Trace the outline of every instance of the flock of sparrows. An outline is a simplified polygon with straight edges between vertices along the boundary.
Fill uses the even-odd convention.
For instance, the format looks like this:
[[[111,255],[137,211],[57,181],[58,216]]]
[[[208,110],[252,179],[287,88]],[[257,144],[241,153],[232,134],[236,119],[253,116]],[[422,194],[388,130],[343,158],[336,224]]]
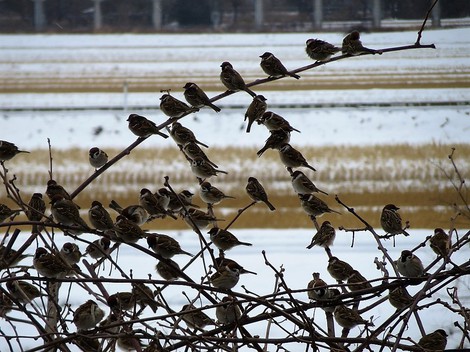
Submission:
[[[251,273],[236,262],[225,257],[225,252],[237,246],[251,246],[251,243],[240,241],[232,232],[217,226],[218,219],[211,208],[226,199],[233,198],[208,182],[211,177],[227,173],[209,159],[202,148],[209,148],[192,133],[177,120],[206,106],[217,112],[221,111],[196,83],[189,82],[184,85],[184,96],[189,105],[167,93],[160,97],[160,110],[171,119],[171,127],[167,128],[168,134],[176,143],[189,163],[189,168],[199,182],[201,200],[208,205],[208,212],[202,211],[193,201],[194,194],[187,189],[175,194],[164,186],[154,192],[146,188],[141,189],[137,203],[123,207],[111,199],[109,207],[118,213],[115,221],[100,201],[93,201],[88,211],[89,225],[81,218],[78,207],[65,189],[53,179],[49,180],[45,194],[49,197],[52,218],[45,214],[47,206],[41,193],[34,193],[28,204],[20,209],[11,209],[0,203],[0,223],[22,212],[34,223],[32,232],[39,232],[51,220],[63,226],[64,231],[76,236],[88,231],[101,236],[88,245],[82,254],[77,244],[67,241],[59,251],[38,247],[33,257],[33,266],[40,275],[55,280],[80,273],[78,265],[84,254],[97,260],[109,257],[113,241],[134,244],[143,238],[159,258],[155,269],[164,280],[174,280],[181,277],[182,272],[179,266],[172,258],[176,255],[194,255],[182,249],[178,241],[168,235],[143,231],[140,226],[154,219],[179,216],[197,232],[211,226],[209,233],[210,242],[221,252],[214,264],[215,271],[205,283],[228,292],[238,284],[240,274]],[[220,80],[230,92],[244,91],[254,97],[244,116],[247,121],[246,133],[249,133],[254,122],[265,126],[270,134],[264,145],[257,153],[260,158],[267,149],[277,149],[281,161],[289,172],[293,189],[298,195],[302,209],[313,219],[328,213],[339,213],[314,194],[329,194],[319,188],[298,168],[302,167],[317,171],[290,143],[291,132],[300,132],[283,117],[267,109],[266,98],[253,92],[229,62],[222,62]],[[150,307],[156,313],[158,306],[154,291],[142,284],[134,284],[131,292],[117,292],[105,299],[112,312],[104,321],[105,312],[95,301],[89,300],[74,310],[72,321],[80,332],[93,329],[101,322],[101,327],[124,318],[122,312]],[[341,327],[350,329],[358,325],[373,326],[372,322],[364,319],[353,309],[341,304],[339,290],[328,286],[317,272],[308,285],[308,297],[312,300],[323,302],[325,311],[330,312]],[[380,51],[363,47],[358,31],[353,31],[344,38],[341,48],[318,39],[307,39],[306,52],[309,57],[319,62],[327,61],[338,52],[348,55],[381,54]],[[6,284],[10,297],[1,293],[0,312],[3,317],[7,311],[10,298],[24,305],[47,295],[36,285],[24,280],[15,280],[14,274]],[[326,269],[335,280],[346,281],[346,286],[350,291],[365,290],[372,287],[368,280],[346,262],[331,255]],[[129,130],[138,137],[145,138],[155,135],[168,138],[167,134],[152,121],[141,115],[130,114],[127,120]],[[222,298],[215,311],[219,324],[233,324],[241,318],[242,312],[236,298],[229,294]],[[395,262],[397,272],[406,277],[419,277],[425,275],[422,261],[409,250],[404,250]],[[401,234],[408,236],[395,205],[389,204],[383,208],[380,220],[383,230],[391,236]],[[181,310],[181,318],[190,329],[203,329],[215,322],[193,304],[186,304]],[[261,55],[261,68],[269,77],[276,78],[287,76],[299,79],[299,75],[290,71],[269,51]],[[264,188],[255,177],[249,176],[245,189],[252,202],[262,202],[272,211],[277,210],[270,201]],[[324,221],[307,248],[318,246],[327,248],[332,247],[336,234],[330,221]],[[436,229],[430,240],[431,250],[445,258],[450,250],[449,236],[441,229]],[[404,287],[400,286],[389,293],[389,302],[398,309],[409,306],[413,299]],[[27,257],[3,246],[0,250],[0,269],[10,268]],[[423,337],[417,344],[423,348],[445,346],[447,334],[440,329]],[[107,153],[96,146],[89,150],[89,164],[97,170],[106,166],[109,161]],[[18,148],[12,143],[0,140],[0,162],[9,160],[19,153],[29,153]],[[123,338],[117,342],[122,347],[130,343]]]

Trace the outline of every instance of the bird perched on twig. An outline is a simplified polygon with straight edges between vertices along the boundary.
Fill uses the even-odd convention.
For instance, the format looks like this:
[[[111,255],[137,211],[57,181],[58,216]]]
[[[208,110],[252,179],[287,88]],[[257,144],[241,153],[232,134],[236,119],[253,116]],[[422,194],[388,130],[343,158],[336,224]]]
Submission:
[[[402,309],[409,305],[413,302],[413,299],[404,286],[399,286],[394,289],[390,291],[388,297],[390,304],[394,307],[398,309]]]
[[[326,291],[328,290],[326,282],[322,279],[320,277],[320,273],[316,272],[315,271],[312,275],[313,279],[308,283],[307,288],[308,289],[307,294],[309,299],[313,300],[317,300],[321,299],[326,295]]]
[[[326,248],[326,247],[330,247],[333,243],[336,235],[335,229],[331,224],[329,221],[324,221],[321,226],[319,230],[313,237],[311,243],[305,248],[309,249],[313,248],[313,246],[317,245]]]
[[[71,200],[71,198],[69,194],[62,185],[58,184],[54,179],[50,179],[47,183],[46,194],[49,198],[51,200],[55,195],[59,195],[61,196],[65,199]]]
[[[142,283],[133,283],[132,293],[137,304],[143,309],[148,306],[149,306],[155,314],[158,308],[158,304],[155,299],[155,293],[148,287]]]
[[[382,54],[382,52],[378,50],[371,49],[363,46],[360,38],[360,34],[356,29],[344,37],[342,44],[342,54],[348,54],[354,56],[365,54]]]
[[[94,241],[87,246],[85,251],[85,255],[88,255],[94,259],[98,259],[104,257],[108,255],[110,251],[110,243],[111,243],[109,239],[105,237],[104,237]]]
[[[167,211],[158,201],[154,194],[147,188],[143,188],[140,192],[139,203],[147,212],[152,218],[165,218],[167,215],[175,219],[177,218],[172,214]]]
[[[402,233],[406,236],[410,235],[402,227],[402,220],[400,215],[398,212],[399,208],[393,204],[387,204],[383,209],[381,215],[380,221],[383,229],[387,234],[394,235]]]
[[[262,95],[256,95],[248,107],[245,113],[244,122],[248,119],[247,130],[246,128],[246,133],[250,133],[252,124],[256,121],[260,119],[266,111],[267,107],[266,98]]]
[[[255,202],[262,202],[266,204],[271,211],[275,211],[275,207],[269,202],[267,194],[264,188],[258,180],[254,177],[249,177],[248,182],[245,189],[249,197]]]
[[[96,147],[94,147],[89,150],[89,161],[92,167],[96,169],[98,169],[105,165],[108,161],[108,155],[102,150]]]
[[[107,301],[108,305],[114,313],[115,312],[119,312],[127,310],[130,310],[134,308],[136,304],[135,296],[132,292],[122,291],[123,292],[118,292],[113,294],[108,297]]]
[[[180,118],[193,112],[199,111],[198,107],[191,107],[182,101],[175,98],[169,94],[163,94],[160,98],[160,108],[164,114],[172,118]]]
[[[209,325],[215,325],[211,318],[205,314],[202,310],[198,309],[192,304],[186,304],[182,307],[181,311],[181,317],[185,322],[189,328],[196,329],[203,329]]]
[[[349,308],[343,305],[337,305],[334,311],[334,317],[337,323],[344,328],[350,329],[356,327],[354,326],[360,325],[373,326],[372,323],[362,318],[357,311]]]
[[[341,281],[346,280],[354,270],[351,265],[350,265],[346,262],[341,260],[334,256],[333,256],[329,258],[328,263],[327,270],[332,277],[336,280]]]
[[[227,258],[223,256],[218,256],[220,257],[215,258],[215,261],[216,267],[224,266],[229,264],[230,263],[231,268],[236,268],[239,270],[240,274],[250,274],[257,275],[257,273],[246,269],[235,261],[231,259]]]
[[[62,278],[74,274],[75,269],[68,265],[58,256],[54,254],[50,253],[43,247],[38,247],[33,258],[33,265],[37,272],[41,275],[50,278],[55,278],[53,279]]]
[[[309,215],[315,217],[319,217],[325,213],[329,213],[333,212],[338,214],[342,214],[341,213],[329,208],[327,204],[324,201],[312,194],[298,194],[301,201],[301,205],[304,211]]]
[[[294,73],[289,72],[279,59],[276,56],[269,52],[266,52],[260,56],[261,60],[260,65],[263,71],[270,77],[277,78],[287,76],[287,75],[296,79],[300,79],[300,76]]]
[[[103,206],[101,202],[93,200],[90,208],[88,212],[88,217],[91,224],[94,227],[98,230],[104,231],[113,228],[113,220],[108,212]]]
[[[247,246],[252,246],[252,244],[250,243],[239,241],[237,237],[227,230],[222,229],[217,227],[214,227],[208,232],[211,240],[214,244],[219,250],[226,251],[231,249],[236,246],[242,245]]]
[[[424,275],[424,268],[421,260],[409,250],[403,250],[398,260],[395,261],[395,264],[399,273],[407,277],[420,277]]]
[[[65,242],[67,243],[64,243],[59,253],[66,263],[70,265],[77,264],[80,260],[82,256],[82,254],[77,244],[69,242]]]
[[[168,235],[153,233],[152,234],[148,234],[146,239],[149,247],[156,253],[165,259],[169,259],[178,254],[183,254],[188,255],[192,257],[192,254],[183,250],[180,245],[178,241]]]
[[[258,152],[257,150],[257,157],[261,157],[264,152],[268,149],[277,149],[281,148],[285,144],[289,143],[290,139],[290,132],[280,129],[278,130],[272,130],[268,132],[270,132],[270,136],[266,139],[265,144]]]
[[[127,120],[128,122],[128,127],[130,131],[134,134],[139,137],[146,138],[152,135],[157,134],[164,138],[168,138],[168,136],[160,131],[154,122],[150,120],[143,116],[136,114],[130,114]]]
[[[230,296],[226,296],[221,300],[222,305],[218,305],[216,309],[216,315],[217,319],[220,324],[230,324],[235,322],[239,320],[242,314],[239,305],[234,297]]]
[[[197,158],[201,158],[205,160],[205,162],[213,166],[215,168],[219,168],[216,164],[209,160],[209,159],[205,153],[199,146],[197,143],[193,142],[187,142],[182,146],[182,150],[186,157],[192,160],[193,160]]]
[[[41,292],[37,287],[30,283],[26,281],[16,280],[6,281],[6,286],[11,295],[22,304],[26,304],[30,303],[35,299],[41,297],[47,297],[47,294]]]
[[[43,197],[41,193],[34,193],[31,198],[28,204],[28,207],[26,211],[26,215],[29,221],[41,221],[42,218],[46,209],[46,205],[43,199]],[[32,226],[32,231],[33,233],[37,233],[38,228],[37,224]]]
[[[132,205],[122,208],[116,201],[112,200],[109,205],[110,208],[114,210],[119,214],[131,221],[140,226],[147,222],[148,218],[148,214],[146,210],[140,205]]]
[[[20,150],[15,144],[7,141],[1,140],[0,141],[0,162],[3,162],[11,159],[20,153],[31,153],[28,151]]]
[[[353,270],[349,275],[347,280],[348,288],[351,292],[372,288],[372,286],[365,277],[356,270]]]
[[[54,195],[51,201],[51,212],[56,222],[68,226],[76,226],[80,228],[80,229],[76,231],[76,234],[80,234],[81,232],[89,230],[89,228],[85,221],[80,217],[79,210],[78,206],[71,200],[63,198],[61,195]]]
[[[219,221],[223,221],[223,219],[219,219],[212,215],[197,209],[191,208],[186,212],[182,212],[182,216],[184,221],[195,231],[206,228],[212,223]],[[196,226],[197,228],[193,227]]]
[[[137,243],[140,239],[145,237],[145,232],[136,224],[130,220],[121,215],[119,215],[116,220],[113,229],[115,231],[116,235],[122,242],[127,243]]]
[[[331,56],[342,50],[341,49],[325,41],[317,39],[308,39],[306,42],[306,52],[308,56],[312,59],[320,62],[324,62],[330,60]]]
[[[183,88],[185,89],[184,94],[186,101],[194,107],[198,108],[202,108],[204,106],[208,106],[218,113],[222,110],[212,103],[209,98],[203,90],[196,84],[192,82],[187,82]]]
[[[100,308],[96,302],[92,300],[88,300],[88,301],[78,307],[75,311],[73,315],[73,322],[79,330],[89,330],[94,328],[104,317],[104,311]]]
[[[191,142],[193,142],[203,146],[209,149],[208,145],[205,144],[197,140],[193,132],[189,129],[183,126],[181,123],[177,122],[173,122],[172,125],[170,132],[170,135],[178,145],[182,145],[183,147],[186,143]]]
[[[278,130],[283,130],[287,132],[290,132],[295,131],[300,133],[300,130],[297,129],[291,126],[289,122],[286,119],[279,115],[271,111],[266,111],[258,121],[259,124],[263,124],[269,131]]]
[[[230,290],[237,285],[240,276],[240,272],[237,266],[236,266],[231,263],[227,263],[226,265],[222,265],[217,268],[217,270],[209,279],[209,280],[213,287],[220,288]]]
[[[30,256],[31,255],[22,254],[18,255],[18,251],[15,250],[11,248],[7,251],[7,247],[3,245],[0,245],[0,270],[3,270],[9,267],[15,266],[17,264],[22,260]],[[12,259],[16,257],[16,258],[13,262]]]
[[[4,204],[0,204],[0,223],[11,217],[18,215],[21,211],[21,209],[17,209],[13,210],[8,207],[8,206]]]
[[[221,81],[228,90],[235,92],[242,90],[245,91],[253,97],[257,95],[247,87],[245,82],[242,77],[233,67],[230,63],[225,61],[221,64],[221,68],[220,79]]]
[[[448,336],[444,329],[439,329],[422,337],[418,342],[418,346],[422,348],[428,352],[441,352],[445,350],[447,343],[447,338]]]
[[[190,168],[194,175],[202,179],[206,179],[211,177],[213,176],[217,176],[218,173],[229,174],[225,171],[214,168],[209,162],[200,157],[197,157],[192,160],[191,161]]]
[[[235,197],[230,196],[226,195],[220,190],[206,181],[200,184],[200,197],[204,202],[208,204],[215,205],[219,203],[224,199],[235,199]]]
[[[328,195],[329,194],[317,188],[313,182],[301,171],[299,170],[295,170],[291,175],[292,179],[291,180],[292,185],[296,193],[301,194],[322,193],[326,195]]]
[[[448,256],[450,248],[450,242],[449,237],[442,228],[437,228],[434,230],[434,234],[430,239],[430,240],[429,244],[431,248],[436,254],[441,256],[445,258],[446,257]]]
[[[300,151],[291,146],[290,144],[286,143],[278,149],[280,158],[283,164],[288,168],[294,168],[302,166],[310,169],[316,171],[314,167],[310,165]]]
[[[158,274],[164,279],[169,281],[174,280],[180,277],[181,270],[179,266],[176,262],[171,259],[167,259],[166,261],[160,261],[156,264],[155,268]]]

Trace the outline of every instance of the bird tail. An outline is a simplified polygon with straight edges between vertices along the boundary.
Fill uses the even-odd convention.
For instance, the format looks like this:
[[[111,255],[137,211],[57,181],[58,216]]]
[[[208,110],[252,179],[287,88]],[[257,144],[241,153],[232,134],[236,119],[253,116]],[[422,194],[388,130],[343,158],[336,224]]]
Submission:
[[[110,208],[114,210],[120,214],[121,213],[123,209],[116,201],[112,200],[109,205]]]
[[[245,87],[245,91],[253,97],[256,97],[257,94],[255,93],[247,87]]]
[[[273,211],[277,209],[271,204],[273,203],[270,203],[267,199],[266,202],[265,202],[267,206],[268,206],[271,211]]]
[[[287,74],[292,77],[296,79],[300,79],[301,77],[298,75],[294,73],[288,72]]]

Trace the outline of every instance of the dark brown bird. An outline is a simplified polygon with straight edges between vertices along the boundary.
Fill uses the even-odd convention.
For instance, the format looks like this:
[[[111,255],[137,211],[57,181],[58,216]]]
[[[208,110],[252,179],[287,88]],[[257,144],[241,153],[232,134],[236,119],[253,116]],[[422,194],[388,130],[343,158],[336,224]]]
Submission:
[[[308,39],[306,42],[306,52],[308,56],[314,60],[321,62],[327,61],[335,54],[342,49],[322,40],[316,39]]]
[[[21,211],[21,209],[17,209],[13,210],[8,207],[8,206],[4,204],[0,204],[0,223],[4,221],[9,218],[19,214]]]
[[[327,204],[324,201],[312,194],[298,194],[301,201],[301,205],[305,212],[309,215],[315,217],[319,217],[325,213],[329,213],[333,212],[338,214],[342,214],[338,212],[329,208]]]
[[[383,209],[381,215],[380,222],[381,220],[381,225],[384,231],[388,234],[393,235],[399,234],[403,233],[406,237],[410,235],[402,227],[402,220],[400,215],[398,212],[399,208],[393,204],[387,204]]]
[[[350,33],[343,39],[342,48],[342,54],[348,54],[354,56],[365,54],[382,54],[382,52],[380,51],[364,47],[360,39],[360,34],[356,29]]]
[[[209,146],[197,140],[193,132],[189,129],[183,126],[178,122],[174,122],[171,129],[170,134],[171,136],[177,144],[183,146],[187,143],[189,142],[193,142],[203,146],[207,148],[209,148]]]
[[[441,228],[436,228],[434,231],[434,235],[431,237],[430,242],[430,246],[433,251],[438,255],[439,255],[446,258],[449,253],[450,247],[449,235]]]
[[[252,246],[252,244],[250,243],[239,241],[237,237],[230,232],[226,230],[220,228],[214,227],[209,232],[210,238],[213,243],[219,250],[226,251],[231,249],[236,246],[242,245],[247,246]]]
[[[269,52],[266,52],[260,56],[261,60],[260,65],[263,71],[271,77],[277,78],[286,76],[287,75],[296,79],[300,79],[300,76],[294,73],[289,72],[279,59],[276,56]]]
[[[179,100],[168,94],[163,94],[160,99],[160,108],[164,114],[172,118],[180,118],[193,112],[199,111],[199,109],[195,107],[191,107],[182,101]]]
[[[262,202],[266,204],[271,211],[275,211],[275,207],[269,202],[267,194],[263,187],[257,179],[253,177],[249,177],[248,182],[245,189],[250,198],[255,202]]]
[[[41,193],[34,193],[31,198],[28,204],[28,207],[26,211],[26,215],[30,221],[41,221],[42,218],[46,209],[46,205],[44,201]],[[38,229],[38,225],[33,225],[32,227],[32,231],[33,233],[37,233]]]
[[[116,201],[112,200],[109,205],[109,207],[117,212],[129,220],[140,226],[147,222],[149,216],[146,210],[140,205],[132,205],[122,208]]]
[[[57,183],[54,179],[50,179],[47,183],[46,194],[49,198],[51,200],[55,195],[59,195],[63,197],[65,199],[71,200],[71,198],[69,194],[65,189],[64,187]]]
[[[253,100],[248,107],[245,116],[244,120],[245,122],[248,118],[248,123],[246,131],[248,133],[250,133],[251,127],[253,123],[253,122],[258,120],[262,117],[265,112],[267,108],[266,98],[262,95],[256,95],[253,99]]]
[[[247,87],[242,77],[233,67],[229,62],[223,62],[221,65],[222,71],[221,69],[220,78],[221,82],[223,83],[228,90],[235,92],[242,90],[245,91],[253,97],[257,95]]]
[[[130,131],[134,134],[139,137],[146,138],[152,135],[157,134],[164,138],[168,138],[168,136],[159,130],[154,122],[149,120],[145,117],[137,114],[130,114],[127,120],[129,122],[128,127]]]
[[[283,130],[284,129],[281,129],[277,130],[272,130],[268,132],[270,132],[270,136],[266,139],[265,144],[257,153],[258,157],[261,157],[264,152],[269,149],[278,149],[289,142],[290,140],[290,132]]]
[[[196,84],[192,82],[187,82],[183,88],[185,89],[184,94],[186,101],[194,107],[199,108],[206,106],[208,106],[218,113],[222,110],[212,103],[209,98],[203,90]]]
[[[14,144],[10,142],[2,140],[0,140],[0,162],[6,161],[11,159],[15,156],[20,153],[31,153],[28,151],[19,150],[17,146]]]
[[[297,129],[291,126],[289,122],[281,116],[271,111],[266,111],[263,115],[258,121],[258,123],[263,124],[264,124],[266,128],[270,131],[275,130],[279,130],[281,129],[285,131],[290,132],[295,131],[300,133],[300,130]]]

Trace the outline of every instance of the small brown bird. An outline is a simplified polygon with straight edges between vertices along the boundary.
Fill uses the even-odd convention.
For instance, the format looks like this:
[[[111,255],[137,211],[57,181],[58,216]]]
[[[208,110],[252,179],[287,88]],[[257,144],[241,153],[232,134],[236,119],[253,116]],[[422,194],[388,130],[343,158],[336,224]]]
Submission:
[[[196,231],[207,228],[211,224],[218,221],[224,221],[223,219],[219,219],[203,211],[194,208],[190,208],[187,212],[182,213],[183,220],[192,228]],[[196,229],[194,228],[194,224],[198,228]]]
[[[107,237],[103,237],[94,241],[86,247],[85,254],[86,255],[88,255],[94,259],[98,259],[106,256],[109,255],[110,251],[110,241]]]
[[[203,90],[196,84],[192,82],[187,82],[183,88],[185,89],[184,94],[186,101],[194,107],[199,108],[206,106],[208,106],[218,113],[222,110],[212,103],[209,98]]]
[[[48,196],[51,201],[55,195],[59,195],[61,196],[65,199],[71,200],[71,198],[69,194],[65,189],[65,188],[52,179],[50,179],[47,183],[46,195]]]
[[[373,326],[373,324],[366,320],[361,317],[357,311],[349,308],[343,305],[337,305],[334,311],[334,317],[337,323],[342,327],[348,329],[354,328],[356,326],[362,324],[368,326]]]
[[[20,153],[31,153],[28,151],[19,150],[17,146],[14,144],[10,142],[2,140],[0,140],[0,162],[3,162],[11,159]]]
[[[170,209],[169,208],[169,204],[171,199],[171,194],[172,194],[167,188],[163,187],[161,188],[159,188],[154,194],[155,198],[156,198],[158,203],[166,210]]]
[[[344,38],[342,44],[342,54],[348,54],[354,56],[365,54],[382,54],[382,52],[377,50],[367,48],[363,46],[360,37],[360,33],[356,30],[354,30],[345,37]]]
[[[322,40],[316,39],[308,39],[306,42],[306,52],[308,56],[312,59],[321,62],[329,61],[331,57],[342,49]]]
[[[107,302],[112,311],[117,312],[134,309],[136,302],[134,294],[131,292],[123,291],[125,292],[118,292],[113,294],[108,297]]]
[[[14,210],[10,209],[7,205],[3,204],[0,204],[0,223],[5,221],[6,219],[11,218],[17,215],[21,212],[21,209]]]
[[[331,258],[330,256],[328,263],[327,270],[332,277],[336,280],[341,281],[348,279],[348,278],[354,270],[351,265],[350,265],[346,262],[341,260],[334,256],[332,256]]]
[[[7,281],[6,286],[11,295],[22,304],[26,304],[30,303],[35,299],[41,297],[47,297],[47,294],[41,292],[37,287],[27,281],[15,280],[13,281]]]
[[[224,193],[214,186],[212,186],[209,182],[205,181],[200,184],[200,191],[199,193],[201,198],[205,203],[213,205],[219,204],[223,199],[235,199],[235,197],[229,196],[224,194]]]
[[[67,243],[64,243],[59,253],[66,263],[72,266],[72,265],[77,264],[80,260],[82,256],[82,254],[77,244],[69,242],[65,242]]]
[[[46,249],[42,247],[38,247],[33,258],[33,265],[37,272],[41,275],[46,277],[55,279],[59,278],[63,278],[70,275],[74,274],[75,270],[64,262],[59,256],[49,253]]]
[[[248,182],[245,189],[249,197],[255,202],[262,202],[266,204],[271,211],[275,211],[275,207],[269,202],[267,194],[264,188],[261,184],[257,179],[253,177],[249,177]]]
[[[175,280],[180,277],[181,270],[178,264],[174,261],[170,259],[165,260],[167,261],[160,261],[156,264],[155,268],[158,274],[164,279],[170,281]]]
[[[297,129],[292,127],[288,121],[281,116],[271,111],[266,111],[258,121],[259,124],[263,124],[269,131],[278,130],[283,130],[287,132],[290,132],[295,131],[300,133],[300,130]]]
[[[96,169],[98,169],[105,165],[108,161],[108,155],[102,150],[96,147],[94,147],[89,150],[89,161],[92,167]]]
[[[285,144],[279,148],[279,155],[282,163],[288,168],[294,168],[302,166],[310,169],[316,172],[316,169],[308,163],[304,156],[297,150],[289,144]]]
[[[245,113],[244,122],[248,119],[247,130],[246,128],[246,133],[250,133],[251,127],[253,123],[261,118],[265,112],[267,108],[266,98],[262,95],[256,95],[248,107]]]
[[[408,277],[420,277],[424,275],[424,268],[422,263],[420,259],[409,250],[403,250],[399,259],[395,262],[398,272],[402,275]]]
[[[160,131],[154,122],[149,120],[145,117],[137,114],[130,114],[127,120],[129,122],[128,127],[131,132],[135,135],[139,137],[146,138],[152,135],[157,134],[164,138],[168,138],[168,136]]]
[[[178,241],[171,237],[167,235],[155,233],[151,233],[153,234],[148,234],[146,239],[149,247],[157,254],[166,259],[171,259],[174,255],[183,254],[188,255],[192,257],[192,254],[183,250],[180,245]]]
[[[312,194],[298,194],[301,201],[301,205],[304,211],[309,215],[315,217],[319,217],[326,213],[332,213],[342,214],[338,212],[329,208],[327,204],[319,198]]]
[[[381,220],[381,225],[384,231],[388,234],[393,235],[399,234],[403,233],[406,237],[410,235],[402,227],[402,220],[400,215],[398,212],[399,208],[393,204],[387,204],[383,209],[381,215],[380,222]]]
[[[18,255],[18,251],[15,250],[11,248],[7,251],[7,247],[3,245],[0,245],[0,270],[3,270],[10,267],[14,266],[20,262],[22,260],[30,256],[31,255],[22,254]],[[14,259],[13,261],[11,260]]]
[[[205,162],[211,165],[215,168],[219,168],[216,164],[209,160],[208,156],[205,153],[199,146],[197,143],[193,142],[186,142],[182,148],[183,153],[187,156],[186,157],[192,160],[199,158],[204,159]]]
[[[84,231],[90,230],[85,221],[80,217],[79,210],[78,206],[71,200],[63,198],[61,195],[54,195],[51,201],[51,212],[56,222],[68,226],[75,226],[81,228],[77,232],[73,232],[78,235]]]
[[[229,265],[230,262],[230,267],[239,269],[240,274],[250,274],[257,275],[257,273],[252,271],[247,270],[242,266],[235,261],[231,259],[222,256],[218,256],[220,257],[215,258],[215,263],[217,268],[223,266]]]
[[[146,210],[140,205],[132,205],[122,208],[116,201],[112,200],[109,207],[117,212],[117,213],[131,221],[140,226],[146,223],[148,219],[148,214]]]
[[[226,265],[218,267],[216,272],[209,278],[209,282],[215,287],[230,290],[236,286],[239,280],[240,274],[238,267],[230,263],[226,264]]]
[[[192,201],[194,194],[188,190],[183,190],[176,195],[176,194],[171,193],[170,196],[169,210],[175,212],[175,213],[183,211],[182,210],[184,204],[184,207],[189,208],[199,208],[199,206],[195,204],[192,203]]]
[[[292,180],[291,179],[292,185],[296,193],[301,194],[322,193],[326,195],[328,195],[329,194],[317,188],[313,182],[301,171],[300,170],[296,170],[291,174]]]
[[[329,221],[324,221],[321,226],[319,230],[313,237],[311,243],[305,248],[309,249],[313,248],[313,246],[317,245],[326,248],[332,246],[336,235],[335,229],[331,224]]]
[[[73,322],[76,326],[78,330],[89,330],[94,328],[104,317],[104,311],[100,308],[96,302],[92,300],[88,300],[88,301],[78,307],[75,311],[73,315]]]
[[[278,149],[289,142],[290,140],[290,132],[281,129],[279,130],[272,130],[268,132],[270,132],[270,136],[266,139],[265,144],[257,153],[257,157],[261,157],[264,152],[269,149]]]
[[[144,208],[151,218],[164,218],[168,215],[174,218],[176,218],[166,210],[158,201],[154,194],[150,190],[146,188],[142,188],[140,192],[139,203]]]
[[[182,101],[177,99],[172,96],[168,94],[163,94],[160,98],[160,108],[164,114],[172,118],[180,118],[193,112],[199,111],[198,107],[191,107]]]
[[[270,52],[266,52],[260,56],[261,60],[260,65],[262,69],[270,78],[272,77],[276,78],[283,77],[287,75],[296,79],[300,79],[300,76],[294,73],[289,72],[279,59]]]
[[[132,286],[133,286],[132,291],[135,300],[138,305],[143,309],[148,306],[149,306],[155,314],[159,306],[158,305],[155,299],[155,294],[149,287],[142,283],[133,283]]]
[[[228,90],[235,92],[242,90],[254,97],[256,96],[256,93],[249,89],[246,84],[242,77],[233,67],[229,62],[222,62],[221,67],[220,80]]]
[[[372,288],[372,286],[365,277],[356,270],[353,270],[349,275],[347,280],[348,288],[351,292]]]
[[[190,329],[203,329],[209,325],[215,325],[211,318],[208,316],[201,310],[197,308],[191,304],[185,304],[182,308],[180,312],[185,313],[180,316]]]
[[[41,221],[41,220],[44,215],[46,209],[46,205],[43,199],[43,197],[41,193],[34,193],[31,198],[28,204],[28,207],[26,211],[26,215],[29,221]],[[32,229],[32,233],[37,233],[38,231],[38,226],[33,224]]]
[[[429,244],[431,248],[436,254],[441,256],[445,258],[446,257],[448,256],[450,248],[450,242],[449,237],[442,228],[437,228],[434,230],[434,234],[430,239],[430,240]]]
[[[448,336],[444,329],[439,329],[422,337],[418,342],[418,346],[422,348],[427,352],[442,352],[445,350],[447,343],[447,338]]]
[[[312,273],[313,279],[308,283],[307,288],[310,291],[307,291],[308,298],[312,300],[320,300],[324,297],[325,297],[327,293],[325,292],[328,290],[326,282],[320,278],[320,273],[316,272]]]
[[[108,212],[103,206],[101,202],[93,200],[90,208],[88,212],[88,217],[91,224],[94,227],[98,230],[104,231],[113,228],[113,220]]]
[[[131,221],[121,215],[120,214],[117,218],[113,228],[116,232],[116,236],[124,243],[137,243],[140,239],[146,237],[145,233],[138,225]]]
[[[413,299],[404,286],[398,286],[398,287],[392,290],[390,290],[388,297],[390,304],[394,307],[398,309],[402,309],[406,307],[412,303]]]
[[[217,169],[215,168],[209,163],[202,158],[201,157],[197,157],[191,161],[190,168],[194,175],[202,179],[206,179],[211,177],[213,176],[217,176],[218,173],[228,174],[226,171]]]
[[[225,303],[222,305],[218,305],[216,309],[216,315],[217,319],[220,324],[231,324],[237,322],[240,318],[242,314],[239,305],[234,297],[230,296],[226,296],[222,299],[221,303]]]
[[[239,241],[237,237],[230,232],[226,230],[220,228],[214,227],[208,232],[211,240],[214,244],[219,250],[226,251],[231,249],[236,246],[242,245],[247,246],[252,246],[252,244],[250,243]]]
[[[189,129],[185,127],[178,122],[173,122],[170,132],[170,135],[177,144],[183,146],[187,143],[189,142],[193,142],[198,144],[207,148],[209,148],[209,146],[197,140],[193,132]]]

